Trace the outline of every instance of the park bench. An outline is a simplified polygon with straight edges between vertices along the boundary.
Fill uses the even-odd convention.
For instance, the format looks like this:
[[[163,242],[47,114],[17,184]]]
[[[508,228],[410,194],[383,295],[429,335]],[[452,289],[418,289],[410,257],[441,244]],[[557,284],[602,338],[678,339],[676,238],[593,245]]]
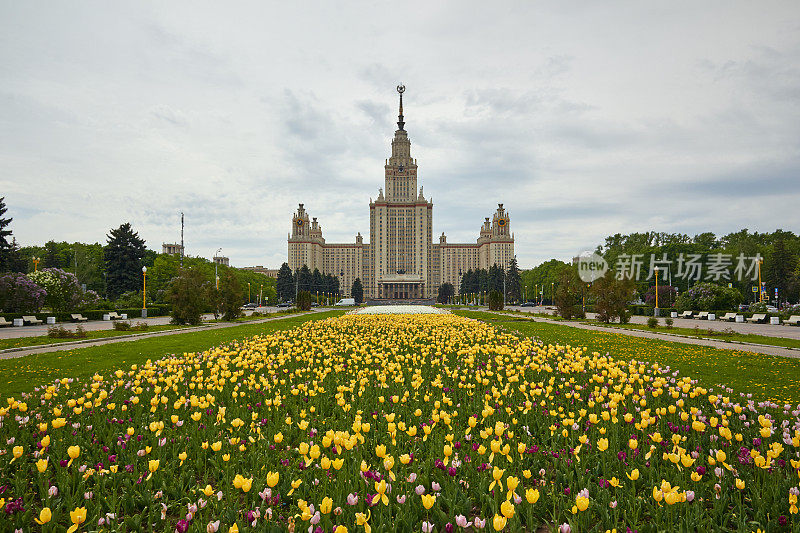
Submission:
[[[71,320],[74,322],[83,322],[88,321],[88,318],[84,317],[80,313],[78,314],[71,314]]]
[[[23,316],[22,318],[24,323],[32,325],[38,325],[43,323],[43,321],[38,319],[34,316]]]
[[[748,322],[755,323],[765,323],[767,318],[767,316],[764,312],[759,314],[755,314],[751,317],[746,319]]]
[[[694,318],[701,320],[707,320],[708,318],[709,313],[707,312],[699,312]]]
[[[791,315],[789,319],[784,322],[784,325],[790,325],[799,326],[800,324],[800,315]]]
[[[719,316],[719,320],[733,322],[731,321],[735,321],[736,316],[736,312],[729,312],[724,315],[720,317]]]
[[[0,327],[12,326],[13,323],[11,322],[6,321],[5,317],[0,317]]]
[[[108,313],[110,320],[118,320],[122,319],[122,316],[121,316],[114,311],[109,313]]]
[[[679,318],[692,318],[694,312],[690,310],[689,311],[685,311],[678,315]]]

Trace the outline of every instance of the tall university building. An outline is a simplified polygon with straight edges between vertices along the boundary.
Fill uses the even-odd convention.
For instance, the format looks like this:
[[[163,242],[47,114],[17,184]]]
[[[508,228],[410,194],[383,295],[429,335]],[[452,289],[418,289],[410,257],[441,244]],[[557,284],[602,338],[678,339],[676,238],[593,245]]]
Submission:
[[[424,197],[422,187],[417,187],[417,161],[411,155],[411,144],[404,126],[402,94],[406,88],[399,86],[400,100],[398,126],[391,144],[391,156],[385,163],[385,189],[379,189],[378,199],[370,200],[370,238],[367,244],[359,232],[352,243],[334,244],[325,242],[317,217],[311,218],[301,203],[292,219],[292,231],[288,238],[289,265],[293,272],[305,265],[310,269],[337,276],[343,293],[348,296],[354,279],[361,278],[366,299],[403,299],[436,298],[440,284],[450,282],[458,292],[462,274],[471,269],[486,269],[496,264],[506,269],[514,256],[514,237],[510,230],[509,215],[500,203],[491,220],[485,217],[476,243],[448,243],[443,232],[437,243],[433,243],[433,203]]]

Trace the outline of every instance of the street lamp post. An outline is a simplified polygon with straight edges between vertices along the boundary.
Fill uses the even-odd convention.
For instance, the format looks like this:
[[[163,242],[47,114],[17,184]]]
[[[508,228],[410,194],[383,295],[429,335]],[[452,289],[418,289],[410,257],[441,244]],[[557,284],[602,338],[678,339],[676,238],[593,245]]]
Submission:
[[[211,259],[214,261],[215,265],[215,278],[216,288],[218,291],[219,284],[218,267],[218,263],[215,258],[220,256],[219,255],[219,254],[222,250],[222,248],[218,248],[214,255],[215,257]]]
[[[554,305],[554,282],[551,282],[551,301],[550,306]]]
[[[39,271],[38,270],[38,265],[41,259],[39,257],[35,256],[31,258],[34,265],[35,272]]]
[[[763,259],[759,257],[758,268],[759,285],[758,286],[759,298],[759,302],[763,302],[763,293],[761,277],[761,266],[763,262]]]
[[[252,302],[251,301],[251,284],[252,283],[248,282],[248,303]]]
[[[659,268],[657,265],[654,269],[655,273],[655,298],[654,317],[659,317],[660,315],[658,300],[658,284]]]
[[[147,318],[146,299],[146,279],[147,267],[143,265],[142,269],[143,277],[143,305],[141,314],[142,318]]]
[[[263,305],[263,284],[260,284],[259,301],[258,300],[259,306]]]

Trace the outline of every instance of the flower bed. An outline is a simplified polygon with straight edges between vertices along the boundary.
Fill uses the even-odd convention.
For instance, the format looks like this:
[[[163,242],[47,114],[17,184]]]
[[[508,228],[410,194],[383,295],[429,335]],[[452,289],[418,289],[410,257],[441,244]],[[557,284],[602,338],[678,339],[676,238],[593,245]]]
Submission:
[[[64,379],[1,407],[0,439],[7,445],[0,456],[0,529],[170,531],[370,531],[535,530],[546,523],[563,531],[650,530],[728,531],[743,530],[798,531],[797,498],[800,479],[800,411],[759,406],[727,390],[709,391],[665,368],[624,361],[570,346],[543,346],[472,320],[449,315],[350,315],[316,322],[202,352],[177,355],[77,384]]]

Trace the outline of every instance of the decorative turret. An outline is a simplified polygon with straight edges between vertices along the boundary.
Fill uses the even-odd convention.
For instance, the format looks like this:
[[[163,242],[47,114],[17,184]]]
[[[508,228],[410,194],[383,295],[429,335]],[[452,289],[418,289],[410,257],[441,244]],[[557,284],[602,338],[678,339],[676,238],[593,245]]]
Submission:
[[[498,208],[493,216],[492,225],[492,237],[510,237],[510,221],[508,213],[505,210],[502,203],[498,203]]]
[[[300,203],[298,208],[292,219],[292,237],[309,236],[310,231],[309,222],[309,216],[304,208],[304,204]]]

